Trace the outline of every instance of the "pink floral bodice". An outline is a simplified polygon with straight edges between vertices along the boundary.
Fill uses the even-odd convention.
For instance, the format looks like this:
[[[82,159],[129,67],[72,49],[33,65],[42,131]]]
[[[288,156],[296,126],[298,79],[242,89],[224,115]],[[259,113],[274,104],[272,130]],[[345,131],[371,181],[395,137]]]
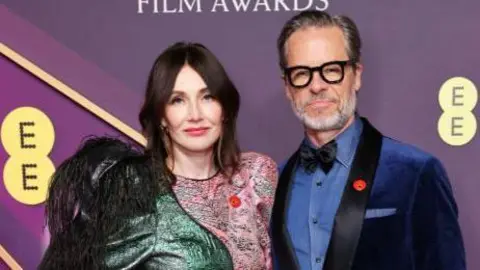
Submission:
[[[272,269],[271,246],[268,230],[278,176],[276,163],[269,157],[257,153],[250,152],[241,154],[239,171],[230,179],[219,173],[209,179],[199,180],[185,178],[178,176],[173,189],[180,204],[191,217],[219,238],[226,246],[232,258],[235,270],[255,270]]]

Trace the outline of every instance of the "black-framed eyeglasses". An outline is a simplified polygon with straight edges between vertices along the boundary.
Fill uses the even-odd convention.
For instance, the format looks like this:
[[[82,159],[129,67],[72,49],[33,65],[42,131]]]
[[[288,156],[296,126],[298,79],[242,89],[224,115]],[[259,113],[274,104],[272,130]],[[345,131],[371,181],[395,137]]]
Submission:
[[[347,60],[345,61],[333,61],[325,63],[323,65],[315,67],[301,66],[295,66],[289,67],[284,69],[284,73],[289,84],[293,87],[297,88],[301,88],[305,87],[310,84],[312,80],[314,72],[318,71],[322,79],[326,82],[330,84],[337,84],[343,81],[345,73],[345,65],[353,65],[357,62],[353,60]]]

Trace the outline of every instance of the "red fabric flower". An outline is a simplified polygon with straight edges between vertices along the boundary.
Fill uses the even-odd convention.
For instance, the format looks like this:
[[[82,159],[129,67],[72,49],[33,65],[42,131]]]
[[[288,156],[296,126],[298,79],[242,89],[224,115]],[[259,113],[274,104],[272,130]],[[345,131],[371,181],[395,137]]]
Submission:
[[[357,179],[359,180],[355,180],[353,184],[354,189],[358,191],[362,191],[366,188],[367,184],[363,179]]]
[[[239,197],[235,195],[232,195],[229,199],[230,205],[235,208],[237,208],[241,205],[241,201]]]

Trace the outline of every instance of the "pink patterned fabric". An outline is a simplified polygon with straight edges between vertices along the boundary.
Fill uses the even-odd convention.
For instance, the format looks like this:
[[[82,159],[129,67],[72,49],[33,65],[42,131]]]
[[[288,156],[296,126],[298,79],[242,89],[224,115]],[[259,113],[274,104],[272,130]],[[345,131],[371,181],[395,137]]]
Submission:
[[[277,167],[274,161],[269,157],[256,153],[249,152],[241,155],[240,169],[232,178],[231,182],[223,174],[218,174],[209,179],[199,180],[178,177],[173,189],[180,204],[189,215],[211,232],[215,234],[227,247],[232,257],[235,270],[272,270],[271,247],[268,229],[278,176]]]

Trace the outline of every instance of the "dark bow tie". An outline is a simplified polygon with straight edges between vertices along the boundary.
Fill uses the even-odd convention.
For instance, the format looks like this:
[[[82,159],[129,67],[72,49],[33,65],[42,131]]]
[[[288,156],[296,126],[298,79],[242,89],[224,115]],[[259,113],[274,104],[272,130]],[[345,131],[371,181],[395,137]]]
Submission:
[[[328,143],[317,149],[314,149],[305,143],[302,144],[300,148],[300,163],[304,168],[306,172],[310,174],[314,172],[317,165],[320,165],[326,175],[333,166],[333,163],[336,157],[337,151],[337,144],[335,140],[333,140]]]

